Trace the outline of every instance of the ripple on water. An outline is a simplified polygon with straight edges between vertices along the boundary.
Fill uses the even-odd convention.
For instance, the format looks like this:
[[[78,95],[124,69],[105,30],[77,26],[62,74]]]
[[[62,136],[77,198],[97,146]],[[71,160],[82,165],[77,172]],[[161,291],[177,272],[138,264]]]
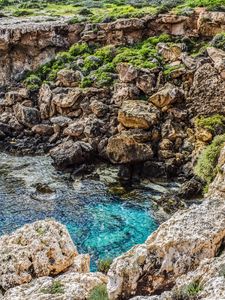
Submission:
[[[126,251],[134,245],[145,241],[149,234],[157,228],[157,223],[151,215],[151,204],[149,191],[139,190],[133,196],[122,199],[107,192],[107,187],[103,182],[92,180],[77,181],[73,182],[69,181],[67,176],[59,173],[52,167],[50,158],[46,157],[16,157],[1,153],[0,156],[0,204],[1,208],[0,221],[0,234],[8,233],[23,225],[40,219],[53,218],[66,225],[80,253],[90,253],[92,258],[92,269],[95,270],[97,259],[102,258],[115,257]]]

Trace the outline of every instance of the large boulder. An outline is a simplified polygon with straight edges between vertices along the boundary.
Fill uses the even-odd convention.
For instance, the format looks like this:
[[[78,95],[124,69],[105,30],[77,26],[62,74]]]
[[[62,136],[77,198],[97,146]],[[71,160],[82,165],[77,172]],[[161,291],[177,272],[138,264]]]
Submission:
[[[189,111],[193,115],[209,115],[217,113],[225,113],[225,81],[221,77],[217,69],[210,64],[209,63],[205,63],[197,69],[195,73],[193,83],[188,96],[187,100],[187,104]]]
[[[28,284],[24,284],[20,286],[8,290],[4,296],[4,300],[32,300],[30,299],[39,300],[67,300],[71,299],[78,300],[84,300],[88,299],[92,291],[97,287],[107,284],[107,277],[101,273],[88,273],[82,274],[71,272],[73,273],[64,274],[57,277],[56,278],[46,277],[39,278],[35,280]]]
[[[145,161],[152,159],[153,155],[153,153],[151,145],[137,142],[133,136],[128,134],[127,135],[125,131],[124,133],[116,135],[110,138],[108,142],[107,149],[107,155],[109,159],[112,163],[117,163],[121,164],[126,163],[135,163]]]
[[[73,243],[67,230],[64,226],[54,221],[48,220],[50,221],[40,221],[26,225],[12,234],[3,236],[0,239],[0,288],[6,290],[15,286],[30,282],[34,278],[43,276],[56,275],[65,270],[74,263],[74,259],[78,254],[76,248]]]
[[[128,128],[129,128],[149,129],[152,125],[154,125],[158,122],[159,116],[159,111],[152,105],[151,105],[144,101],[138,100],[126,100],[128,101],[124,101],[122,106],[118,114],[118,121],[124,126]]]
[[[74,88],[73,90],[69,91],[69,93],[68,94],[64,93],[59,93],[54,95],[52,102],[58,107],[63,108],[70,108],[74,106],[75,104],[79,105],[80,102],[83,98],[83,93],[82,89],[78,88]]]
[[[16,117],[19,122],[28,127],[33,127],[33,125],[38,124],[40,121],[40,112],[36,108],[24,106],[20,104],[17,104],[14,108],[14,112]]]
[[[114,260],[108,274],[109,278],[108,289],[110,300],[119,299],[128,299],[135,295],[151,295],[167,289],[175,284],[176,279],[189,271],[195,270],[203,259],[211,258],[216,256],[224,245],[225,231],[225,204],[224,199],[214,198],[206,199],[201,205],[194,205],[189,209],[177,212],[171,219],[161,225],[156,232],[151,235],[144,244],[135,246],[129,251]]]
[[[179,88],[170,83],[166,83],[164,87],[163,87],[156,93],[149,98],[149,101],[159,108],[162,108],[166,106],[170,106],[170,105],[182,100],[183,100],[184,96],[184,92]]]
[[[51,150],[50,153],[56,167],[62,169],[75,166],[81,164],[90,160],[91,155],[93,151],[92,147],[87,143],[79,141],[75,142],[71,141],[67,141],[60,144]]]

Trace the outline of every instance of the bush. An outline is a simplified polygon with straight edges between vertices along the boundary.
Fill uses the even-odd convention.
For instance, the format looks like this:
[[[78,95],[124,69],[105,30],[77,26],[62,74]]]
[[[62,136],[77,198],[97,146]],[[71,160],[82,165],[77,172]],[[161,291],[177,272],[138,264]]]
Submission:
[[[199,117],[195,120],[195,124],[198,128],[199,127],[209,130],[211,133],[215,134],[218,134],[222,132],[224,132],[225,126],[225,116],[218,114],[208,117],[202,117],[204,116]]]
[[[27,89],[31,90],[29,91],[34,91],[38,90],[41,85],[42,81],[41,80],[37,75],[32,74],[24,80],[24,83]]]
[[[211,144],[204,149],[200,155],[197,161],[196,165],[194,169],[195,174],[200,177],[200,178],[206,182],[206,186],[205,191],[207,191],[208,185],[212,182],[216,175],[218,170],[216,167],[217,165],[219,155],[222,148],[225,142],[225,134],[221,135],[219,135],[214,138]]]
[[[91,293],[89,297],[88,296],[88,300],[107,300],[109,299],[108,296],[106,285],[102,284],[103,285],[100,285],[94,288]]]
[[[108,259],[100,259],[98,262],[98,266],[97,264],[98,270],[98,271],[103,273],[106,274],[107,274],[109,270],[113,260],[110,258],[106,258]]]

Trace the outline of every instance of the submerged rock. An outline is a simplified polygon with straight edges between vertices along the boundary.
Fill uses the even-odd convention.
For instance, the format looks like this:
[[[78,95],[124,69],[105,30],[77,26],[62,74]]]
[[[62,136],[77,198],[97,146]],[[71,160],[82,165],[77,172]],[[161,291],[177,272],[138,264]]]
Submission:
[[[26,225],[12,234],[3,236],[0,239],[0,288],[6,290],[15,286],[30,282],[34,278],[43,276],[56,275],[63,271],[64,271],[74,263],[74,259],[78,254],[76,248],[73,243],[68,232],[64,226],[54,221],[48,220],[50,221],[39,221],[32,224]]]

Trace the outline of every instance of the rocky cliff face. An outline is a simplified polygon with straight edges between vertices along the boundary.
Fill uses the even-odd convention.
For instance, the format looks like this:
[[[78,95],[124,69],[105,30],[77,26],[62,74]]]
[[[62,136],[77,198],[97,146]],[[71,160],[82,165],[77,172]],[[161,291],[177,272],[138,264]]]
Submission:
[[[68,19],[59,19],[55,21],[49,21],[46,19],[38,20],[21,20],[23,21],[13,20],[1,19],[0,32],[0,86],[8,83],[23,76],[24,72],[35,69],[42,64],[47,62],[53,58],[57,51],[64,49],[79,41],[90,43],[94,42],[102,44],[132,44],[139,41],[144,38],[162,33],[167,33],[180,36],[200,36],[211,37],[216,34],[224,31],[224,13],[216,12],[207,12],[203,9],[194,13],[190,16],[162,15],[155,17],[145,17],[141,19],[129,19],[119,20],[112,23],[98,24],[80,24],[68,25]]]

